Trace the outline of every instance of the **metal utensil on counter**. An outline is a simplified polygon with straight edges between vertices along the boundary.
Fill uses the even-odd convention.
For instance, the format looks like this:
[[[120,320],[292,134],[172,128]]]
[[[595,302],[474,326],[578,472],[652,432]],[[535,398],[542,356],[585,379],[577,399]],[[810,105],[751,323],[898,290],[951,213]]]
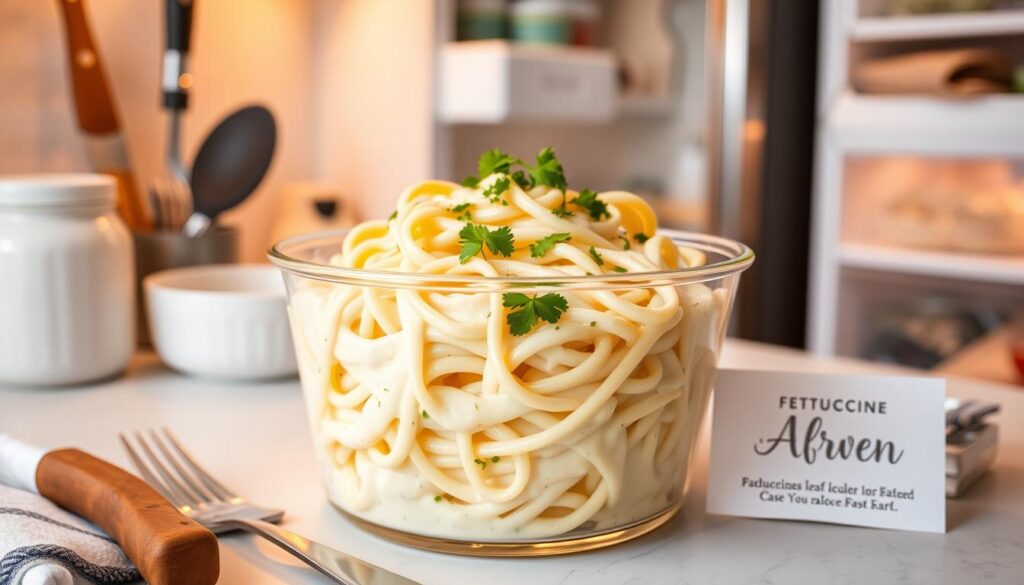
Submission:
[[[181,514],[175,507],[143,481],[116,466],[76,449],[61,449],[48,452],[0,434],[0,483],[39,494],[60,506],[97,524],[115,539],[135,565],[147,583],[154,585],[213,585],[219,576],[219,553],[217,539],[207,528]]]
[[[192,169],[191,184],[194,211],[185,224],[184,231],[190,237],[198,236],[205,232],[219,214],[241,203],[255,190],[267,172],[273,157],[276,141],[276,126],[272,114],[263,106],[249,106],[233,113],[219,124],[207,137],[196,156]]]
[[[163,494],[185,514],[217,534],[242,529],[263,537],[302,560],[334,581],[343,585],[417,585],[416,582],[273,525],[285,515],[283,510],[260,507],[246,501],[206,472],[187,452],[169,430],[163,428],[161,433],[150,430],[147,438],[140,432],[133,433],[134,442],[123,434],[119,435],[123,446],[139,474],[154,488]]]
[[[112,94],[107,83],[99,53],[94,43],[85,12],[84,0],[57,0],[63,16],[67,38],[67,49],[77,121],[86,141],[89,156],[95,171],[112,175],[117,179],[117,210],[132,231],[151,229],[152,224],[144,202],[140,196],[127,152]]]
[[[181,117],[188,104],[188,92],[192,83],[188,65],[193,9],[193,0],[166,0],[166,49],[164,53],[162,81],[163,105],[168,113],[168,127],[167,146],[164,172],[152,179],[149,186],[158,225],[163,228],[179,229],[191,213],[192,197],[188,174],[182,162],[181,153]]]

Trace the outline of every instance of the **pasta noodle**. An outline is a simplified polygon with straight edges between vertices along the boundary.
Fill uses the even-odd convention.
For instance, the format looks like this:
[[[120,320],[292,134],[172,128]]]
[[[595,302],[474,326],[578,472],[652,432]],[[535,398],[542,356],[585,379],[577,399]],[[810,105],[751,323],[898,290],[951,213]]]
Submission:
[[[690,451],[709,396],[717,344],[723,332],[730,296],[703,284],[559,291],[569,305],[554,323],[541,320],[525,335],[512,335],[501,292],[461,292],[309,282],[291,295],[290,309],[305,394],[332,501],[347,511],[377,524],[416,533],[467,539],[542,539],[573,532],[602,530],[637,521],[668,509],[678,501]],[[366,222],[352,229],[330,264],[345,267],[424,274],[544,277],[622,272],[639,273],[703,264],[701,251],[679,247],[668,237],[656,234],[656,217],[643,199],[621,190],[597,194],[607,206],[606,216],[570,204],[572,215],[552,213],[581,194],[542,186],[525,189],[513,181],[499,197],[486,190],[506,175],[492,174],[472,188],[437,180],[415,184],[400,196],[393,220]],[[507,257],[483,245],[480,253],[460,263],[460,232],[468,224],[511,229],[516,248]],[[556,233],[562,238],[538,258],[528,246]]]

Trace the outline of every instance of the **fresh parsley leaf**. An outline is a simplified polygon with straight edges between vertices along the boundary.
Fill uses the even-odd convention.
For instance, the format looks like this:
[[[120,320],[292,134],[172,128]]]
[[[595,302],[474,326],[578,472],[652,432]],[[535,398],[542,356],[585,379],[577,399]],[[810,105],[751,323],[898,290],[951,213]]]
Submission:
[[[496,463],[500,461],[500,457],[498,456],[492,456],[491,461],[492,463]]]
[[[629,271],[625,268],[620,266],[613,267],[613,271],[619,273],[625,273]]]
[[[455,205],[449,208],[450,211],[458,213],[467,209],[472,205],[468,202]]]
[[[460,264],[464,264],[481,252],[488,232],[486,227],[470,223],[467,223],[459,232],[461,248],[459,258]]]
[[[478,177],[486,177],[495,173],[501,173],[508,174],[512,166],[521,161],[498,149],[493,149],[482,154],[478,162]]]
[[[598,266],[604,266],[604,261],[602,255],[596,251],[596,249],[592,246],[590,246],[589,251],[590,256],[594,259]]]
[[[525,294],[521,293],[505,293],[502,298],[504,306],[510,308],[521,307],[527,305],[531,300],[531,298]]]
[[[574,198],[570,203],[586,209],[593,220],[598,221],[605,217],[610,217],[610,213],[605,203],[597,198],[597,193],[589,189],[583,189],[580,193],[578,197]]]
[[[634,234],[634,240],[641,244],[643,244],[647,242],[649,238],[649,236],[641,232],[639,233]]]
[[[488,463],[487,460],[481,459],[479,458],[475,458],[473,462],[480,466],[481,470],[487,469],[486,468]]]
[[[435,503],[440,503],[442,500],[442,496],[440,495],[435,495],[434,500]]]
[[[398,211],[396,210],[392,212],[388,219],[389,222],[397,218],[398,214]]]
[[[470,175],[461,181],[461,186],[465,187],[472,188],[476,187],[479,182],[478,176]]]
[[[494,254],[507,257],[511,256],[514,249],[514,236],[509,226],[503,226],[494,231],[489,233],[486,239],[486,243],[489,250]]]
[[[549,293],[539,296],[530,297],[521,293],[504,293],[503,298],[503,306],[510,308],[518,308],[518,310],[509,313],[506,318],[512,335],[519,336],[527,334],[538,323],[538,318],[553,324],[559,320],[563,312],[568,309],[568,303],[564,297],[556,293]]]
[[[507,225],[492,231],[482,225],[467,223],[459,232],[461,249],[459,257],[460,264],[465,264],[473,257],[483,252],[485,245],[493,254],[507,257],[511,255],[514,249],[514,237],[512,231]]]
[[[564,191],[567,187],[567,184],[563,168],[554,151],[551,147],[546,147],[540,151],[536,157],[537,165],[528,169],[533,185],[544,185]]]
[[[529,249],[532,257],[537,258],[542,257],[555,246],[558,242],[566,242],[570,241],[571,237],[570,233],[556,233],[547,236],[529,245]]]
[[[623,249],[627,251],[631,249],[631,243],[627,236],[623,234],[620,234],[620,237],[623,241]]]
[[[421,411],[421,417],[424,419],[428,419],[430,418],[429,415],[425,409]]]
[[[525,172],[521,170],[517,170],[511,174],[512,179],[523,189],[526,189],[530,187],[530,179],[526,176]]]
[[[510,187],[510,178],[506,175],[498,179],[483,191],[483,195],[493,203],[498,203],[502,196]],[[507,205],[507,201],[502,203]]]

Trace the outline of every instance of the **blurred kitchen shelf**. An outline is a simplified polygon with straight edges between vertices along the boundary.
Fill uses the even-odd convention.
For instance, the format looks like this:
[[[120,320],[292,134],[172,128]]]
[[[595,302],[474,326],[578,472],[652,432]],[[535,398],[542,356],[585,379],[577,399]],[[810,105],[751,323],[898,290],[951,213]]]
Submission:
[[[891,96],[863,95],[847,92],[842,94],[829,115],[829,128],[844,150],[866,153],[898,153],[948,155],[954,156],[973,155],[1023,156],[1024,149],[1024,96],[1013,94],[997,94],[970,99],[954,100],[922,96]]]
[[[675,111],[677,105],[674,98],[667,96],[640,96],[627,94],[622,96],[618,102],[618,114],[623,117],[664,117],[671,116]]]
[[[1003,327],[972,343],[937,366],[934,370],[938,373],[961,377],[988,380],[1010,384],[1024,385],[1013,364],[1010,345],[1010,332],[1008,327]]]
[[[1024,34],[1024,10],[1001,10],[885,17],[862,17],[853,21],[850,32],[850,39],[857,41],[869,41],[873,42],[947,38],[984,37]]]
[[[618,106],[617,78],[615,61],[610,51],[603,49],[556,46],[522,45],[503,40],[446,42],[440,49],[440,65],[439,117],[446,123],[495,124],[513,120],[604,123],[613,118]]]
[[[847,242],[840,245],[839,258],[841,264],[848,267],[881,271],[887,271],[962,280],[1017,285],[1024,285],[1024,256],[999,256],[922,250],[880,245]]]

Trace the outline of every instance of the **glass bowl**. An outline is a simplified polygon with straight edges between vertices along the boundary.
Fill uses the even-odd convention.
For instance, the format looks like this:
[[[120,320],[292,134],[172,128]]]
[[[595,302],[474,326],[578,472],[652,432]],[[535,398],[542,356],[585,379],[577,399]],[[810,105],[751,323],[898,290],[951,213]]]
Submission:
[[[359,526],[398,542],[437,551],[494,556],[526,556],[575,552],[617,543],[651,531],[670,519],[681,505],[689,464],[713,384],[719,350],[741,272],[753,262],[753,252],[743,244],[714,236],[662,230],[675,244],[706,256],[704,266],[650,272],[554,277],[501,277],[391,272],[338,267],[329,262],[341,249],[345,230],[290,238],[271,248],[270,258],[285,274],[293,339],[316,449],[330,502]],[[502,305],[508,292],[540,297],[554,291],[568,300],[569,308],[555,324],[542,321],[526,335],[512,336],[505,320],[513,309]]]

